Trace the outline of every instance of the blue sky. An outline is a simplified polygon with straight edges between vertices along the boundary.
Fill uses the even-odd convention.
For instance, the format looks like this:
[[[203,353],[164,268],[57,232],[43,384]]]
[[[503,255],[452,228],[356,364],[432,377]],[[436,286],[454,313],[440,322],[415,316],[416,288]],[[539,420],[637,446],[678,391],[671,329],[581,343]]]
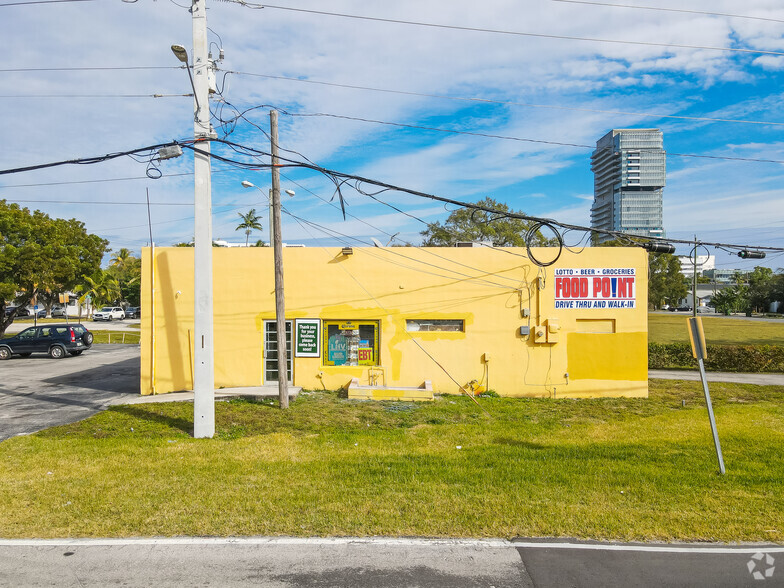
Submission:
[[[635,8],[539,0],[443,0],[386,2],[282,0],[275,6],[418,22],[549,35],[705,47],[701,49],[510,35],[354,19],[268,7],[257,11],[234,3],[208,0],[210,39],[226,51],[218,81],[226,74],[222,97],[240,109],[266,104],[294,113],[320,113],[516,138],[512,140],[413,129],[335,118],[281,116],[280,144],[330,168],[464,201],[492,197],[526,213],[588,226],[593,184],[589,157],[596,140],[612,128],[662,128],[667,152],[784,161],[782,82],[784,78],[784,7],[776,0],[660,2],[634,0]],[[5,51],[0,99],[5,107],[3,169],[96,155],[192,136],[192,99],[185,97],[150,97],[189,93],[191,84],[168,47],[178,42],[191,49],[191,20],[184,0],[97,1],[0,7],[0,31]],[[162,179],[146,179],[145,164],[126,158],[89,166],[73,166],[0,176],[0,198],[85,222],[89,230],[111,240],[111,247],[138,250],[149,241],[145,193],[150,192],[154,241],[163,246],[192,238],[193,161],[187,157],[161,163]],[[663,224],[670,237],[784,247],[784,167],[779,163],[759,163],[668,155]],[[284,217],[284,241],[312,245],[360,244],[378,240],[418,243],[423,224],[347,189],[348,217],[328,204],[334,185],[312,171],[287,170],[281,186],[297,192],[284,203],[289,211],[347,237],[336,237]],[[213,179],[213,237],[241,242],[237,214],[255,206],[267,227],[265,195],[239,186],[246,179],[267,190],[270,173],[238,170],[216,162]],[[443,221],[449,212],[440,204],[389,191],[382,198],[426,222]],[[267,137],[248,123],[240,123],[229,139],[261,149],[269,149]],[[718,267],[744,267],[754,265],[718,251]],[[268,129],[268,108],[247,115],[257,124]],[[728,16],[643,9],[655,7],[733,14]],[[764,262],[774,268],[784,266],[784,257],[771,256]],[[714,50],[707,47],[766,51],[770,54]],[[61,70],[62,68],[141,68],[137,69]],[[519,139],[589,146],[558,146]],[[266,228],[254,238],[268,239]]]

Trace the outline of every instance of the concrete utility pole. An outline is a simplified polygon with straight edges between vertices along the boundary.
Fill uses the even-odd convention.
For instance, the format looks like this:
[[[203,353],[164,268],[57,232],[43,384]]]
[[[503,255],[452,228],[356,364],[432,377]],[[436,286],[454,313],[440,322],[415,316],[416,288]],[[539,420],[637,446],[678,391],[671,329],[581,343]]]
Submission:
[[[272,167],[271,171],[272,179],[272,238],[274,249],[274,266],[277,336],[279,404],[281,409],[285,409],[289,406],[287,372],[288,358],[286,339],[285,318],[285,308],[283,282],[283,267],[282,252],[280,186],[278,148],[278,114],[276,110],[270,110]]]
[[[215,430],[214,403],[213,285],[212,256],[210,139],[212,135],[210,124],[209,99],[209,71],[212,66],[208,59],[206,0],[192,0],[194,96],[196,112],[194,120],[194,132],[197,148],[206,153],[194,153],[195,167],[194,293],[195,304],[194,311],[194,438],[213,438]]]

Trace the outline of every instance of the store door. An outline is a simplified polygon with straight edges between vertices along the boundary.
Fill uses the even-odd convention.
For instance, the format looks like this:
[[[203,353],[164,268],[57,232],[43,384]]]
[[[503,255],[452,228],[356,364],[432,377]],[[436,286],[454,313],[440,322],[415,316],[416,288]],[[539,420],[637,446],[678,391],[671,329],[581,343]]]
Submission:
[[[279,370],[277,336],[277,325],[276,321],[264,321],[264,384],[275,383],[279,381]],[[292,381],[292,321],[286,321],[285,326],[286,330],[287,366],[287,379],[290,384]]]

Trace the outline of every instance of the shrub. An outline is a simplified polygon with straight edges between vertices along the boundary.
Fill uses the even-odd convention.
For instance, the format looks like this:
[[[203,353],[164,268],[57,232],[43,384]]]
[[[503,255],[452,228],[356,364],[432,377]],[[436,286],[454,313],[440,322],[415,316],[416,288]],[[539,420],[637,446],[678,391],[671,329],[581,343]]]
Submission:
[[[741,372],[756,373],[784,372],[784,347],[771,345],[709,345],[707,347],[707,356],[705,360],[705,368],[709,371]],[[692,356],[690,344],[684,343],[658,344],[649,342],[649,369],[692,369],[696,367],[696,361]]]

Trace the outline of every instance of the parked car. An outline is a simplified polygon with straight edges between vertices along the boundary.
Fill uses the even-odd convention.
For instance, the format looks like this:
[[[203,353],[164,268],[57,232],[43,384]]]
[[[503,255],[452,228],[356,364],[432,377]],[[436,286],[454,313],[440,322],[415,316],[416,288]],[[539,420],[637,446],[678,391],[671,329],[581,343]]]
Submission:
[[[140,307],[127,307],[129,308],[125,309],[125,314],[126,318],[141,318],[141,311]]]
[[[28,308],[24,307],[20,307],[16,312],[16,317],[31,317],[34,313],[37,318],[46,318],[46,309],[41,309],[37,311],[32,311]],[[12,306],[6,308],[5,313],[6,316],[10,316],[9,315],[18,308]]]
[[[703,305],[697,307],[697,313],[715,313],[716,309],[713,307],[705,305]]]
[[[104,307],[99,311],[93,312],[93,320],[96,321],[102,321],[100,320],[111,321],[116,319],[121,320],[125,318],[125,314],[124,310],[120,307]]]
[[[51,311],[51,316],[52,318],[61,317],[66,317],[66,311],[64,307],[53,307]]]
[[[677,308],[678,311],[683,311],[690,312],[692,311],[692,307],[687,305],[685,305]]]
[[[46,353],[54,359],[60,359],[68,353],[74,356],[80,355],[83,351],[91,347],[93,340],[93,335],[85,326],[78,324],[73,325],[61,324],[46,324],[48,325],[27,328],[14,336],[0,340],[0,360],[7,360],[13,355],[28,357],[35,352]]]

